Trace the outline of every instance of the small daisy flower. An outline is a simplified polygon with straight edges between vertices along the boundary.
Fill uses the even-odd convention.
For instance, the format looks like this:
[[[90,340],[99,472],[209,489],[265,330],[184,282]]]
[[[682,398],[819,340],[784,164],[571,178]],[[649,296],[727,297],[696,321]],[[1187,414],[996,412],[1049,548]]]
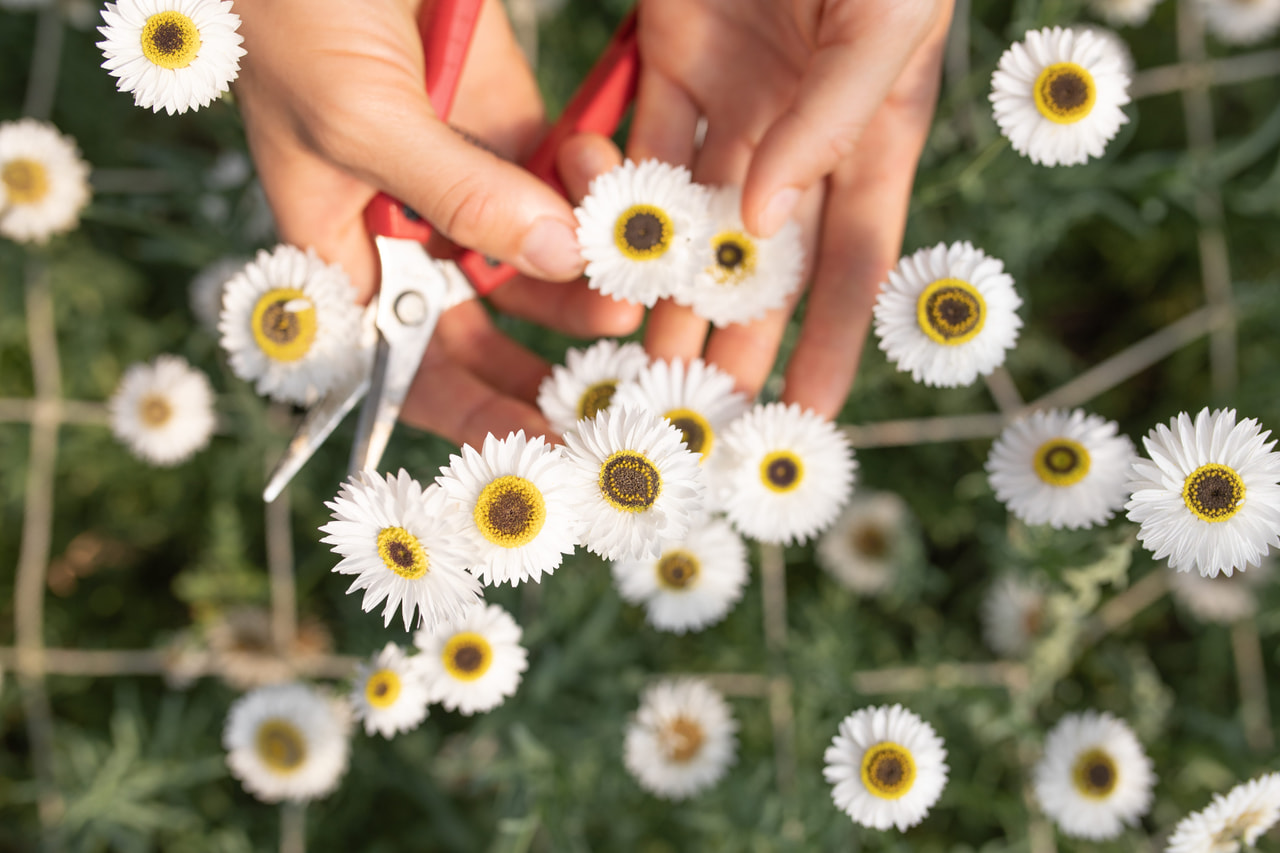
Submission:
[[[900,371],[910,371],[914,380],[930,386],[953,387],[972,384],[979,375],[988,375],[1004,362],[1007,352],[1015,345],[1022,322],[1015,312],[1022,304],[1001,261],[988,256],[965,241],[948,246],[942,243],[901,259],[883,286],[874,308],[875,330],[882,350]]]
[[[188,297],[192,312],[201,326],[216,336],[220,316],[225,285],[250,262],[250,258],[238,256],[229,256],[217,260],[200,270],[190,283]]]
[[[1267,558],[1251,570],[1230,575],[1222,574],[1206,577],[1197,573],[1171,571],[1170,590],[1175,600],[1198,620],[1205,623],[1233,624],[1254,617],[1258,610],[1258,595],[1261,588],[1272,581],[1274,563]]]
[[[112,430],[117,439],[126,445],[138,458],[159,466],[172,466],[184,461],[207,445],[216,425],[213,391],[204,373],[191,367],[185,359],[172,355],[160,355],[150,364],[133,364],[127,370],[108,404]]]
[[[78,223],[80,213],[90,199],[89,166],[81,157],[73,139],[58,132],[53,125],[27,118],[0,124],[0,235],[18,242],[43,244],[52,236],[72,230]]]
[[[260,251],[255,260],[225,284],[219,331],[232,368],[239,378],[256,383],[257,392],[280,401],[306,404],[330,391],[350,373],[365,365],[359,345],[363,310],[355,304],[355,292],[341,267],[324,263],[313,251],[280,244],[273,252]]]
[[[1090,5],[1094,12],[1099,15],[1110,24],[1114,26],[1138,26],[1146,22],[1154,8],[1161,0],[1090,0]]]
[[[446,710],[456,710],[465,716],[488,711],[502,704],[506,698],[514,695],[527,667],[527,651],[520,644],[522,629],[503,608],[494,604],[481,604],[470,609],[460,618],[432,629],[422,629],[415,634],[414,643],[422,652],[415,660],[426,684],[430,702],[440,702]]]
[[[591,181],[588,194],[575,212],[579,223],[577,231],[590,287],[617,300],[626,300],[652,307],[658,299],[671,296],[710,264],[708,192],[691,181],[689,170],[654,160],[637,163],[629,161]]]
[[[794,404],[771,403],[753,408],[723,431],[725,454],[721,467],[723,474],[725,512],[739,533],[759,541],[778,544],[803,543],[831,525],[850,496],[857,465],[845,436],[832,422]]]
[[[462,446],[462,456],[451,455],[450,465],[442,469],[437,481],[468,521],[463,528],[472,545],[470,568],[486,584],[537,582],[560,566],[564,555],[572,554],[577,544],[576,521],[572,513],[567,464],[559,447],[548,446],[542,435],[527,441],[522,430],[501,440],[489,433],[479,453],[469,445]]]
[[[681,284],[674,294],[674,301],[692,308],[693,312],[720,327],[760,319],[766,312],[786,307],[789,297],[800,285],[804,270],[805,257],[799,224],[790,219],[773,237],[763,239],[750,236],[740,218],[742,187],[728,186],[711,190],[710,214],[713,227],[710,239],[711,261],[695,278]]]
[[[720,478],[715,461],[719,451],[718,434],[747,410],[749,403],[744,395],[734,390],[735,382],[731,375],[697,358],[686,363],[681,359],[651,362],[631,381],[619,385],[615,399],[618,405],[642,408],[660,415],[678,429],[688,450],[699,455],[707,486],[707,509],[715,511],[722,502]]]
[[[999,655],[1008,658],[1021,658],[1028,652],[1033,641],[1043,633],[1045,627],[1046,597],[1043,583],[1011,574],[1006,574],[993,583],[984,598],[981,611],[983,635],[988,646]]]
[[[720,519],[713,519],[693,528],[683,540],[665,542],[657,560],[624,561],[612,563],[614,581],[622,597],[631,603],[646,605],[647,620],[657,629],[682,634],[688,631],[699,631],[723,619],[741,597],[749,575],[748,553],[745,544],[726,522]]]
[[[1253,418],[1236,422],[1236,411],[1203,409],[1193,420],[1182,412],[1167,425],[1159,424],[1143,441],[1151,460],[1140,459],[1133,464],[1129,486],[1133,496],[1126,506],[1129,519],[1141,525],[1138,538],[1157,560],[1168,558],[1169,566],[1184,572],[1196,567],[1202,575],[1228,574],[1258,563],[1271,547],[1280,547],[1280,454],[1271,450],[1276,444]]]
[[[335,789],[347,766],[349,746],[347,721],[333,700],[302,684],[291,683],[261,687],[243,696],[232,705],[223,732],[223,745],[227,752],[226,759],[232,773],[250,794],[269,804],[283,800],[303,801],[324,797]]]
[[[356,720],[362,720],[367,735],[380,734],[385,738],[417,728],[428,715],[428,698],[427,687],[419,668],[398,644],[388,642],[385,647],[368,661],[357,665],[356,678],[349,696]]]
[[[824,754],[824,777],[833,787],[832,795],[835,805],[860,825],[880,831],[895,827],[901,831],[920,823],[940,797],[948,776],[944,743],[929,724],[901,705],[867,707],[854,712],[840,723],[838,732]]]
[[[654,795],[671,800],[682,800],[713,786],[736,759],[736,722],[725,699],[705,681],[691,678],[658,681],[645,690],[639,708],[627,727],[624,749],[624,763],[640,785]]]
[[[319,529],[327,535],[321,540],[343,558],[332,571],[357,576],[347,591],[365,590],[361,607],[366,613],[385,600],[384,623],[388,627],[399,609],[406,630],[411,630],[416,610],[421,624],[430,626],[462,616],[466,609],[480,601],[480,582],[466,570],[468,545],[456,514],[450,512],[444,491],[434,484],[425,489],[402,469],[397,476],[387,475],[385,480],[372,471],[359,472],[343,485],[334,501],[326,503],[334,519]]]
[[[681,540],[702,508],[703,486],[697,455],[684,448],[680,431],[655,414],[641,409],[613,407],[581,422],[578,429],[565,435],[576,514],[582,523],[581,542],[590,550],[608,560],[637,560],[658,557],[663,540]]]
[[[580,420],[593,418],[601,411],[608,409],[620,384],[633,380],[648,363],[648,357],[641,345],[634,343],[619,344],[615,341],[604,339],[583,350],[571,349],[566,353],[566,366],[553,365],[551,375],[545,378],[540,385],[537,402],[540,410],[556,431],[563,435],[574,429]]]
[[[1224,44],[1239,45],[1253,44],[1268,38],[1280,27],[1280,0],[1201,0],[1199,6],[1205,20],[1207,29]]]
[[[1242,844],[1252,849],[1258,839],[1280,820],[1280,773],[1270,773],[1238,785],[1225,795],[1215,793],[1212,803],[1202,811],[1191,814],[1178,823],[1168,841],[1165,853],[1238,853]]]
[[[1037,411],[1007,426],[993,443],[986,465],[991,485],[998,499],[1018,518],[1030,525],[1048,524],[1055,529],[1079,529],[1105,524],[1128,499],[1128,472],[1136,456],[1131,440],[1118,432],[1118,424],[1077,409],[1069,413],[1059,410]]]
[[[107,25],[97,28],[105,40],[97,44],[106,59],[102,64],[117,79],[117,90],[133,93],[135,106],[173,114],[204,107],[228,91],[230,82],[237,78],[240,58],[245,54],[238,30],[241,20],[232,10],[231,0],[123,0],[107,4],[101,15]]]
[[[1043,756],[1035,768],[1033,781],[1036,797],[1042,809],[1067,836],[1103,841],[1118,836],[1126,825],[1135,825],[1150,807],[1155,776],[1150,761],[1136,737],[1126,723],[1105,712],[1088,711],[1064,716],[1047,735]]]
[[[1107,144],[1128,120],[1121,107],[1129,102],[1129,78],[1124,72],[1124,56],[1105,40],[1085,30],[1056,28],[1027,32],[1025,42],[1014,43],[1002,56],[992,78],[991,100],[996,122],[1017,151],[1038,164],[1048,166],[1081,164],[1104,153]]]
[[[855,495],[830,529],[823,534],[817,546],[815,555],[820,566],[846,588],[863,595],[874,595],[888,590],[895,580],[903,541],[907,535],[909,509],[898,495],[888,492],[875,492]]]

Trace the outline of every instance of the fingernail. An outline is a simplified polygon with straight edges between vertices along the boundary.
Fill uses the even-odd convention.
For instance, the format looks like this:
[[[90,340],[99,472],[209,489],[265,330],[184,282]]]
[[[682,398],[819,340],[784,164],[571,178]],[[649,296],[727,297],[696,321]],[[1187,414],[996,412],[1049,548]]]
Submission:
[[[521,249],[521,257],[530,271],[551,280],[565,280],[573,278],[580,274],[583,268],[583,262],[574,229],[561,220],[550,217],[538,218],[525,237]]]
[[[764,208],[759,218],[760,232],[757,236],[766,237],[771,236],[781,228],[793,211],[800,197],[799,189],[789,187],[776,192]]]

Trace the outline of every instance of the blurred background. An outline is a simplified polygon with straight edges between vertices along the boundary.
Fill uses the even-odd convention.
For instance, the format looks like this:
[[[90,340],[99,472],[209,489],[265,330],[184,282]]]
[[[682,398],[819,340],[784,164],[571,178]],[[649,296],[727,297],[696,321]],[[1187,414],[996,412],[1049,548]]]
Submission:
[[[1280,591],[1260,571],[1230,580],[1248,606],[1216,621],[1153,562],[1122,519],[1101,530],[1070,533],[1020,526],[995,499],[982,469],[992,438],[1023,403],[1085,407],[1117,422],[1135,441],[1180,411],[1229,405],[1273,428],[1280,423],[1275,325],[1280,316],[1280,43],[1232,47],[1206,35],[1191,0],[1163,0],[1145,26],[1118,30],[1137,65],[1127,123],[1101,160],[1076,168],[1041,169],[1010,150],[990,118],[989,78],[1001,53],[1032,26],[1102,23],[1086,3],[1069,0],[958,0],[939,110],[917,179],[904,251],[965,239],[1004,260],[1024,301],[1025,330],[1002,371],[969,389],[925,389],[889,366],[871,338],[842,420],[858,450],[860,491],[897,491],[909,516],[869,548],[889,562],[888,580],[873,592],[850,589],[817,566],[812,547],[753,549],[753,580],[725,622],[684,637],[655,632],[613,589],[606,565],[582,552],[542,584],[486,591],[522,624],[531,664],[517,695],[495,711],[469,719],[437,709],[418,730],[389,741],[354,732],[350,769],[337,793],[304,809],[261,805],[227,774],[219,738],[228,706],[250,685],[297,676],[344,687],[353,660],[409,636],[360,609],[316,531],[344,473],[349,422],[270,508],[260,501],[265,472],[289,437],[297,413],[262,400],[230,373],[188,293],[195,274],[224,256],[245,257],[276,242],[232,98],[176,118],[136,109],[100,66],[95,5],[0,0],[0,121],[35,113],[75,138],[93,169],[94,196],[79,229],[38,249],[0,240],[0,850],[147,851],[351,850],[578,851],[594,850],[1155,851],[1180,817],[1238,781],[1278,768],[1271,708],[1280,706]],[[1046,730],[1067,711],[1106,709],[1131,723],[1159,773],[1154,806],[1141,825],[1110,844],[1079,844],[1058,834],[1035,807],[1027,782]],[[951,782],[925,822],[906,833],[864,831],[833,806],[821,759],[840,719],[858,707],[900,701],[946,739]],[[716,788],[676,805],[646,795],[622,767],[622,731],[645,683],[665,673],[707,673],[729,698],[741,729],[738,763]],[[218,394],[219,430],[209,448],[176,469],[148,468],[111,437],[104,406],[128,364],[176,352],[209,374]],[[554,117],[631,5],[627,0],[507,0]],[[1025,581],[1022,645],[992,649],[983,631],[984,600],[1002,576]],[[422,433],[399,429],[383,462],[429,481],[453,448]],[[555,363],[574,341],[504,318],[503,327]]]

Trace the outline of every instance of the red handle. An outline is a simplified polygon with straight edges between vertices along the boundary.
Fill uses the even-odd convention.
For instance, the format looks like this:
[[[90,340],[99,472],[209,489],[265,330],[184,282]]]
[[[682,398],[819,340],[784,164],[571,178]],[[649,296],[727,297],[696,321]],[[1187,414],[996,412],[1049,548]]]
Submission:
[[[635,14],[633,10],[621,23],[601,57],[572,98],[563,113],[525,164],[527,169],[563,195],[568,195],[556,172],[556,155],[561,145],[569,136],[582,132],[594,132],[608,136],[613,134],[634,97],[639,70]],[[456,260],[480,295],[486,295],[518,273],[512,266],[496,262],[473,250],[466,249]]]
[[[422,4],[419,19],[419,31],[424,50],[426,90],[434,111],[442,121],[447,120],[481,9],[484,0],[436,0]],[[432,226],[404,204],[385,193],[378,193],[365,208],[366,226],[371,235],[410,239],[425,243],[432,234]]]

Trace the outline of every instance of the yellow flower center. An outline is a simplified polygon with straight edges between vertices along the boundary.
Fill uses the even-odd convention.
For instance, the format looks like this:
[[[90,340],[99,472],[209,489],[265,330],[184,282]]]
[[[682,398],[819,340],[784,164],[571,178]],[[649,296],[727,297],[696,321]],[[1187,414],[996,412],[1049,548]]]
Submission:
[[[38,203],[47,196],[50,188],[49,174],[44,164],[34,159],[24,158],[16,158],[5,163],[0,169],[0,182],[3,186],[8,202],[15,205],[29,205]]]
[[[804,467],[799,455],[787,450],[778,450],[766,455],[760,465],[760,475],[762,483],[771,491],[779,493],[786,493],[798,488],[803,479]]]
[[[958,279],[946,278],[932,282],[920,295],[917,305],[917,318],[919,327],[931,340],[944,345],[958,345],[971,341],[982,329],[985,322],[986,305],[983,296],[969,283]]]
[[[695,584],[700,572],[700,563],[696,556],[690,552],[683,550],[674,550],[663,554],[656,565],[656,572],[660,585],[669,590],[683,590]]]
[[[1211,463],[1199,467],[1184,480],[1182,495],[1185,505],[1196,517],[1211,523],[1224,521],[1234,516],[1243,505],[1246,489],[1241,477],[1231,467]]]
[[[388,669],[381,669],[370,675],[366,682],[365,695],[368,702],[373,708],[384,709],[390,707],[395,704],[401,692],[402,684],[400,677],[395,671]]]
[[[642,453],[630,450],[621,450],[613,453],[601,466],[599,480],[600,493],[610,505],[620,510],[630,512],[643,512],[652,507],[661,493],[662,481],[660,473],[651,461]]]
[[[882,799],[893,800],[899,799],[911,790],[916,776],[916,766],[909,750],[898,744],[886,741],[871,746],[864,755],[861,766],[861,779],[866,789],[873,795]]]
[[[402,527],[387,527],[380,530],[377,537],[377,550],[387,568],[401,577],[410,580],[418,579],[428,572],[429,564],[426,552],[420,541],[412,534]]]
[[[616,219],[614,230],[614,243],[623,255],[632,260],[645,261],[660,258],[670,248],[674,234],[674,228],[670,217],[658,207],[640,204],[631,206]]]
[[[262,295],[255,305],[251,320],[251,327],[255,341],[263,352],[272,360],[282,362],[292,362],[301,359],[309,352],[317,333],[316,313],[313,304],[303,291],[295,288],[275,288]]]
[[[448,673],[458,681],[473,681],[482,677],[492,664],[493,652],[490,643],[480,634],[472,632],[462,632],[455,634],[446,644],[441,657]]]
[[[1046,484],[1063,487],[1074,485],[1086,477],[1090,470],[1091,459],[1087,449],[1077,442],[1059,437],[1047,441],[1038,448],[1034,455],[1033,466],[1036,474]]]
[[[1037,109],[1046,119],[1059,124],[1074,124],[1089,115],[1096,101],[1097,91],[1093,77],[1088,70],[1074,63],[1064,62],[1049,65],[1040,73],[1033,87],[1034,98]]]
[[[298,770],[306,760],[307,752],[306,740],[299,729],[291,722],[277,718],[271,718],[260,724],[255,740],[255,745],[258,756],[266,767],[276,773],[284,775]]]
[[[709,422],[700,414],[692,410],[684,408],[678,408],[667,412],[664,416],[671,424],[681,431],[684,442],[690,452],[701,454],[703,460],[710,454],[714,439],[714,432]]]
[[[680,764],[687,763],[697,756],[706,740],[706,735],[702,726],[696,721],[684,716],[677,716],[661,729],[658,736],[659,741],[669,761]]]
[[[726,231],[718,234],[711,240],[716,264],[710,269],[717,283],[724,285],[739,284],[755,272],[757,261],[757,249],[753,240],[742,231]]]
[[[617,380],[607,380],[589,386],[583,393],[578,402],[578,415],[580,419],[593,419],[600,412],[608,409],[617,388]]]
[[[173,409],[169,400],[165,395],[158,393],[150,393],[143,396],[139,401],[137,410],[138,416],[143,425],[149,428],[157,429],[168,423],[173,414]]]
[[[157,66],[168,69],[181,69],[190,65],[197,57],[201,44],[200,33],[192,19],[177,11],[165,11],[149,16],[141,32],[141,46],[144,57]]]
[[[481,532],[489,542],[504,548],[517,548],[529,543],[538,535],[546,520],[545,502],[539,488],[529,480],[517,476],[507,475],[493,480],[481,491],[473,512],[474,521]]]
[[[1075,763],[1072,774],[1073,783],[1077,791],[1085,797],[1096,800],[1105,799],[1115,788],[1118,778],[1114,761],[1108,754],[1100,749],[1095,748],[1082,753]]]

